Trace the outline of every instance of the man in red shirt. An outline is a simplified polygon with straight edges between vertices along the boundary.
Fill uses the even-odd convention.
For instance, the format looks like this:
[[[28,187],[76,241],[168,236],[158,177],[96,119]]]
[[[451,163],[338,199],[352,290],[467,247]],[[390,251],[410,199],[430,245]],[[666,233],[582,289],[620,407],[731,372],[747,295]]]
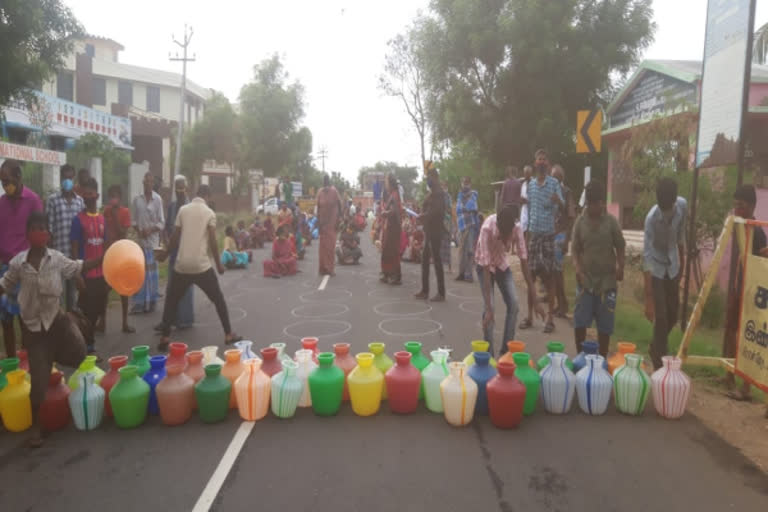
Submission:
[[[99,195],[97,181],[93,178],[88,178],[81,188],[82,197],[85,204],[85,209],[73,218],[70,236],[72,248],[71,253],[79,259],[102,260],[105,250],[105,217],[98,211],[97,202]],[[80,293],[78,306],[94,328],[99,317],[105,311],[109,289],[105,281],[101,264],[93,268],[84,273],[85,289]],[[92,340],[87,340],[87,353],[95,354],[95,347]]]
[[[122,189],[120,185],[112,185],[108,191],[108,203],[104,208],[104,215],[106,227],[106,247],[119,240],[126,238],[127,232],[131,225],[130,211],[129,208],[122,206]],[[122,316],[122,331],[125,333],[134,333],[135,329],[128,324],[128,312],[129,298],[125,296],[121,296]],[[99,329],[103,332],[106,315],[106,307],[102,317],[102,322]]]

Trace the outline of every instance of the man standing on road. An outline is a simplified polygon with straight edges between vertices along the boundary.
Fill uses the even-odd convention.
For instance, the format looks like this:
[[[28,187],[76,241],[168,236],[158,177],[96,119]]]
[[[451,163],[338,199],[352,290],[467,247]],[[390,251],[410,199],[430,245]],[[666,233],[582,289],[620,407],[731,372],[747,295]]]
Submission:
[[[127,231],[131,226],[130,212],[129,208],[122,206],[122,187],[116,184],[108,188],[108,204],[104,206],[104,214],[106,229],[106,237],[107,249],[112,243],[126,238]],[[128,324],[128,307],[129,298],[125,296],[120,296],[121,300],[122,318],[122,333],[134,333],[135,329]],[[106,320],[106,309],[102,313],[100,329],[103,333]]]
[[[567,318],[569,307],[566,296],[565,291],[563,268],[564,257],[568,254],[573,223],[576,216],[576,211],[571,189],[564,182],[564,170],[561,165],[557,164],[552,167],[552,175],[561,185],[564,202],[557,210],[555,224],[556,235],[555,236],[555,255],[556,267],[554,279],[557,305],[555,309],[555,314],[560,318]]]
[[[527,187],[527,193],[529,204],[529,224],[530,242],[528,247],[529,259],[532,273],[534,278],[540,278],[544,284],[548,295],[549,309],[543,333],[552,333],[555,327],[553,319],[555,294],[554,280],[557,267],[555,256],[555,216],[558,208],[564,205],[561,184],[549,174],[551,168],[548,155],[542,148],[535,153],[536,178],[530,181]]]
[[[66,164],[60,168],[60,192],[52,195],[47,200],[45,210],[48,217],[48,223],[51,234],[51,240],[50,247],[60,252],[65,256],[72,257],[71,251],[70,234],[73,218],[84,210],[85,206],[82,198],[74,192],[76,170],[72,165]],[[64,296],[64,303],[66,311],[72,310],[77,302],[77,288],[73,279],[69,279],[64,284],[65,291]]]
[[[530,164],[523,167],[523,177],[521,180],[520,202],[522,205],[521,209],[520,222],[523,232],[526,236],[526,243],[528,243],[529,209],[528,202],[528,187],[533,175],[533,168]]]
[[[458,252],[459,256],[458,276],[456,277],[456,281],[460,281],[473,282],[472,271],[473,273],[475,246],[478,235],[478,195],[476,191],[471,188],[471,177],[465,176],[462,182],[462,188],[457,196],[456,211],[459,236]]]
[[[7,272],[11,261],[17,254],[29,248],[26,229],[28,219],[31,213],[44,211],[42,202],[37,194],[27,187],[23,185],[21,165],[19,161],[8,159],[0,166],[0,180],[5,194],[0,197],[0,279]],[[16,351],[16,337],[14,325],[14,320],[20,313],[18,299],[18,285],[6,287],[4,295],[0,297],[0,322],[2,326],[6,357],[15,357]]]
[[[177,252],[171,283],[164,307],[162,323],[163,327],[162,336],[157,348],[161,352],[166,352],[170,341],[170,328],[176,321],[177,309],[180,301],[191,285],[197,285],[206,295],[215,307],[225,333],[225,344],[230,344],[243,338],[232,332],[227,306],[212,265],[213,260],[220,275],[226,271],[220,260],[216,230],[216,214],[206,205],[211,195],[209,185],[200,185],[196,198],[179,209],[176,217],[174,230],[168,249],[170,253]]]
[[[507,177],[503,185],[498,206],[499,210],[508,204],[516,204],[519,206],[521,203],[521,194],[524,181],[518,177],[518,168],[509,164],[506,169]]]
[[[577,352],[581,352],[587,329],[595,321],[597,325],[600,355],[606,357],[609,349],[610,337],[613,333],[615,309],[617,301],[617,282],[623,281],[625,258],[625,240],[617,220],[605,210],[605,187],[601,182],[591,181],[585,189],[586,208],[576,221],[573,230],[573,260],[577,282],[577,293],[574,317],[575,340]]]
[[[445,203],[444,192],[439,179],[438,171],[434,168],[429,168],[427,172],[427,185],[430,191],[425,198],[422,205],[422,212],[418,218],[424,228],[425,239],[422,257],[422,288],[414,297],[418,299],[425,300],[429,298],[429,287],[430,261],[434,259],[434,264],[438,288],[438,293],[429,300],[436,302],[445,302],[445,289],[443,265],[441,254],[442,241],[444,236],[448,236],[445,225]]]
[[[489,215],[482,225],[474,257],[477,263],[477,271],[484,302],[484,310],[482,320],[484,339],[489,342],[491,355],[493,352],[493,335],[495,323],[494,314],[494,284],[498,287],[506,306],[504,334],[500,351],[501,356],[507,352],[507,342],[515,339],[515,328],[519,309],[513,274],[508,262],[508,255],[513,248],[519,258],[521,267],[527,286],[528,295],[534,294],[534,288],[527,264],[528,256],[522,230],[517,222],[519,211],[518,205],[512,203],[504,206],[498,214]],[[539,315],[543,316],[540,306],[538,306]]]
[[[175,228],[175,222],[179,209],[188,203],[187,194],[187,180],[185,176],[180,174],[175,177],[174,182],[174,187],[176,195],[176,201],[169,203],[165,226],[165,235],[169,241],[172,236]],[[175,324],[177,328],[182,329],[191,327],[194,322],[194,313],[193,290],[190,286],[180,300],[176,314]],[[167,298],[170,291],[173,274],[170,270],[174,268],[177,256],[177,251],[173,251],[169,253],[169,270],[167,284],[165,293]],[[162,322],[154,327],[156,331],[162,331],[164,326]]]
[[[133,205],[132,219],[136,230],[139,236],[139,241],[144,253],[146,270],[144,283],[141,289],[133,298],[132,314],[154,312],[158,297],[159,281],[157,263],[153,252],[160,247],[160,234],[165,226],[162,200],[159,194],[153,190],[154,182],[154,176],[148,171],[143,178],[143,193],[133,199]]]
[[[653,340],[649,352],[655,369],[662,367],[662,357],[668,353],[668,336],[677,320],[679,307],[679,279],[685,263],[685,237],[684,232],[687,209],[686,199],[677,196],[678,190],[677,184],[672,178],[663,178],[658,181],[656,192],[657,204],[652,207],[646,217],[644,234],[645,304],[645,317],[654,324]]]

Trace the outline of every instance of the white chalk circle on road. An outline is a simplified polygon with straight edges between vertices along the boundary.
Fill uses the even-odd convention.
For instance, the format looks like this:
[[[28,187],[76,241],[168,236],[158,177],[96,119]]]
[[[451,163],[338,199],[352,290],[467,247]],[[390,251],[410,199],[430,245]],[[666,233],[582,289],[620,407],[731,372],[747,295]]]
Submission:
[[[447,290],[447,295],[456,298],[468,300],[475,299],[482,299],[482,295],[479,294],[479,287],[473,287],[469,290],[466,290],[454,288]],[[471,295],[470,290],[476,292]]]
[[[478,315],[482,315],[484,306],[482,301],[467,301],[460,304],[459,307],[460,310],[466,313],[474,314]]]
[[[352,324],[348,322],[340,320],[334,320],[315,319],[311,320],[303,320],[286,326],[283,330],[284,335],[293,338],[298,339],[311,336],[313,337],[328,338],[344,335],[352,329]]]
[[[423,336],[427,336],[438,333],[442,331],[443,325],[439,322],[429,319],[405,318],[393,318],[387,319],[380,322],[378,327],[380,331],[386,335],[391,336],[416,338]]]
[[[427,313],[433,310],[432,306],[423,302],[419,302],[391,301],[378,304],[373,307],[373,311],[380,316],[390,316],[407,317],[416,316]]]
[[[311,319],[338,316],[348,312],[350,308],[344,304],[334,303],[313,302],[311,303],[296,307],[291,312],[292,315],[297,318],[307,318]]]
[[[352,293],[346,289],[336,288],[330,288],[332,289],[319,290],[315,290],[303,293],[299,295],[299,299],[303,302],[335,302],[347,300],[352,298]]]

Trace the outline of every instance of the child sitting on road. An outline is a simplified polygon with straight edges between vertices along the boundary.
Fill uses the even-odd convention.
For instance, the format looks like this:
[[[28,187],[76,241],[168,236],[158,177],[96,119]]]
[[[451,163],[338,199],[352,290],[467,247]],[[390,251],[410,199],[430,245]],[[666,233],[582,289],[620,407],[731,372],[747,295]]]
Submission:
[[[80,260],[71,260],[58,251],[47,247],[50,235],[45,214],[41,212],[32,212],[28,218],[26,230],[30,248],[17,254],[9,264],[9,269],[0,280],[0,295],[20,285],[18,300],[20,306],[21,326],[23,344],[28,352],[31,382],[31,392],[30,397],[34,421],[29,445],[35,449],[43,444],[42,431],[39,420],[39,409],[44,400],[53,363],[75,368],[81,363],[86,354],[86,337],[91,338],[91,332],[84,332],[85,328],[74,314],[65,314],[60,307],[60,300],[63,293],[62,281],[74,278],[80,289],[85,289],[80,274],[101,266],[101,258],[84,262]]]

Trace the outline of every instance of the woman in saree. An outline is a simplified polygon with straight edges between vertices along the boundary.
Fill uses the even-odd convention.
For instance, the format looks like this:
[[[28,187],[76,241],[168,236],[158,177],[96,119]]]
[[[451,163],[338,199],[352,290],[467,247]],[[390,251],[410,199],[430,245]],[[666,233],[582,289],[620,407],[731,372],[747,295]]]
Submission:
[[[389,174],[385,182],[387,201],[382,212],[383,225],[382,240],[381,273],[380,282],[395,285],[402,285],[400,262],[400,253],[401,231],[402,227],[401,218],[402,207],[396,178],[393,174]]]
[[[277,238],[274,240],[272,250],[272,259],[263,261],[264,277],[268,277],[279,278],[283,276],[295,275],[297,272],[297,255],[294,248],[295,246],[288,237],[287,227],[282,226],[277,229]]]
[[[335,250],[337,235],[337,230],[338,222],[341,216],[341,200],[338,192],[335,187],[331,185],[329,175],[324,175],[324,183],[317,196],[317,212],[319,235],[319,275],[335,275],[334,267],[335,261]]]

